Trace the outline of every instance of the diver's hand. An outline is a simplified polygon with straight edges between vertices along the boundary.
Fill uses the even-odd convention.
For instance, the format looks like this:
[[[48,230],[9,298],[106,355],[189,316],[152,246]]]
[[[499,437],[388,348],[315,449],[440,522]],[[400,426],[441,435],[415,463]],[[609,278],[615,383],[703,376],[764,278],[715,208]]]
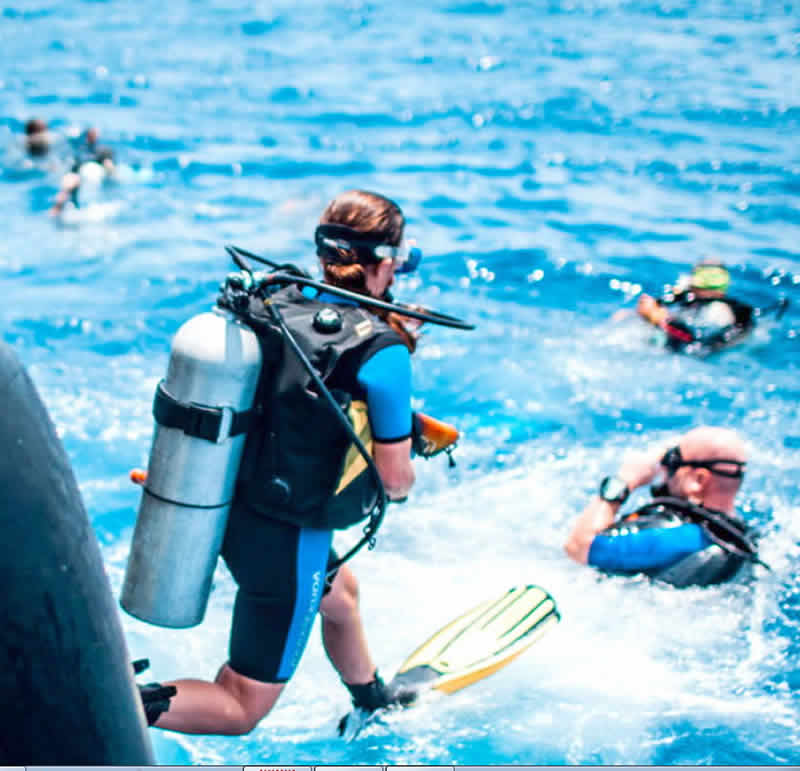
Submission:
[[[411,317],[405,316],[401,314],[396,314],[396,317],[411,338],[417,343],[422,334],[421,328],[425,322],[423,320]],[[414,309],[423,310],[415,306],[408,306]]]
[[[648,294],[642,293],[638,299],[636,308],[637,312],[640,316],[656,326],[661,326],[666,320],[668,316],[668,312],[666,308],[654,298]]]
[[[400,313],[399,316],[405,328],[411,331],[418,331],[426,321],[418,318],[404,316]],[[426,310],[421,306],[410,305],[409,308],[423,313]]]

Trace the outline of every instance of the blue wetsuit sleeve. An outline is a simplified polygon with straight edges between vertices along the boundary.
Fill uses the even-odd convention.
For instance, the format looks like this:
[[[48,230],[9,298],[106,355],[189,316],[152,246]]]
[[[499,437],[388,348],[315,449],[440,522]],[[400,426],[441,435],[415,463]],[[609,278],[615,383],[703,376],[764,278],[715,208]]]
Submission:
[[[643,529],[638,531],[620,535],[598,534],[593,540],[589,550],[588,563],[593,566],[611,572],[636,572],[659,569],[673,565],[681,559],[710,545],[711,541],[701,527],[695,524],[684,524],[676,527]]]
[[[401,441],[411,436],[411,365],[409,350],[403,344],[395,344],[379,350],[363,364],[357,375],[358,384],[366,391],[368,413],[374,441],[385,442]]]

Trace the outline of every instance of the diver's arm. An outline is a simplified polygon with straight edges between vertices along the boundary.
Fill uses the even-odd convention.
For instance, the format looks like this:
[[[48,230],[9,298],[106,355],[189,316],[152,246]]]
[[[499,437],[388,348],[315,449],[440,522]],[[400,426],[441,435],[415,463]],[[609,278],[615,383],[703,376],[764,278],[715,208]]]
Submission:
[[[395,344],[377,351],[361,368],[357,377],[359,384],[365,389],[369,419],[373,437],[373,457],[390,500],[403,500],[416,480],[411,461],[412,429],[411,402],[411,368],[409,351],[403,344]]]
[[[576,522],[571,533],[564,546],[565,551],[570,558],[582,564],[587,564],[590,547],[597,533],[607,528],[612,524],[621,505],[620,503],[611,503],[595,495],[586,507]]]
[[[60,190],[50,211],[51,216],[56,215],[60,212],[73,193],[80,186],[80,177],[77,173],[69,172],[63,176]]]
[[[387,443],[375,441],[373,445],[373,456],[389,500],[401,500],[406,498],[415,480],[415,474],[411,460],[411,438],[397,442]]]
[[[655,326],[661,327],[666,321],[669,315],[667,308],[658,300],[647,294],[643,294],[638,298],[636,310],[638,314],[644,319]]]
[[[588,504],[576,522],[564,547],[568,556],[577,562],[587,564],[591,546],[595,536],[613,523],[621,504],[607,501],[596,495]],[[660,446],[644,453],[638,453],[629,457],[622,465],[616,476],[625,483],[630,491],[651,483],[660,471],[659,461],[664,449]]]

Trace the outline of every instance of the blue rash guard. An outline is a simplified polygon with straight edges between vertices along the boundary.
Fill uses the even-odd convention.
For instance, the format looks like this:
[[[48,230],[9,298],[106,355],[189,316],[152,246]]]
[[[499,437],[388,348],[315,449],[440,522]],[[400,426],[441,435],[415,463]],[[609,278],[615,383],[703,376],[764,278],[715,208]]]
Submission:
[[[699,525],[691,523],[682,524],[675,526],[646,528],[633,532],[626,532],[625,524],[621,523],[615,527],[617,534],[599,533],[592,542],[588,556],[588,564],[609,572],[629,573],[644,572],[662,569],[674,565],[682,559],[711,545],[712,541]]]
[[[360,369],[357,376],[358,383],[366,392],[369,419],[374,440],[380,442],[396,442],[409,438],[411,434],[411,370],[410,353],[404,345],[396,344],[382,349],[372,356]]]

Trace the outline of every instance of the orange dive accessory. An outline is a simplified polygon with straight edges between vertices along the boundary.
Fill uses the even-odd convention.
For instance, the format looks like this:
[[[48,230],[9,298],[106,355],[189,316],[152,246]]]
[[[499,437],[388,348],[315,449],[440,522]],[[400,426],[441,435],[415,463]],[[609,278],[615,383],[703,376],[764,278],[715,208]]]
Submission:
[[[452,453],[460,436],[459,431],[452,425],[436,419],[420,412],[413,412],[412,417],[412,448],[416,454],[426,458],[431,458],[443,451],[447,453],[450,467],[456,466],[452,457]]]

